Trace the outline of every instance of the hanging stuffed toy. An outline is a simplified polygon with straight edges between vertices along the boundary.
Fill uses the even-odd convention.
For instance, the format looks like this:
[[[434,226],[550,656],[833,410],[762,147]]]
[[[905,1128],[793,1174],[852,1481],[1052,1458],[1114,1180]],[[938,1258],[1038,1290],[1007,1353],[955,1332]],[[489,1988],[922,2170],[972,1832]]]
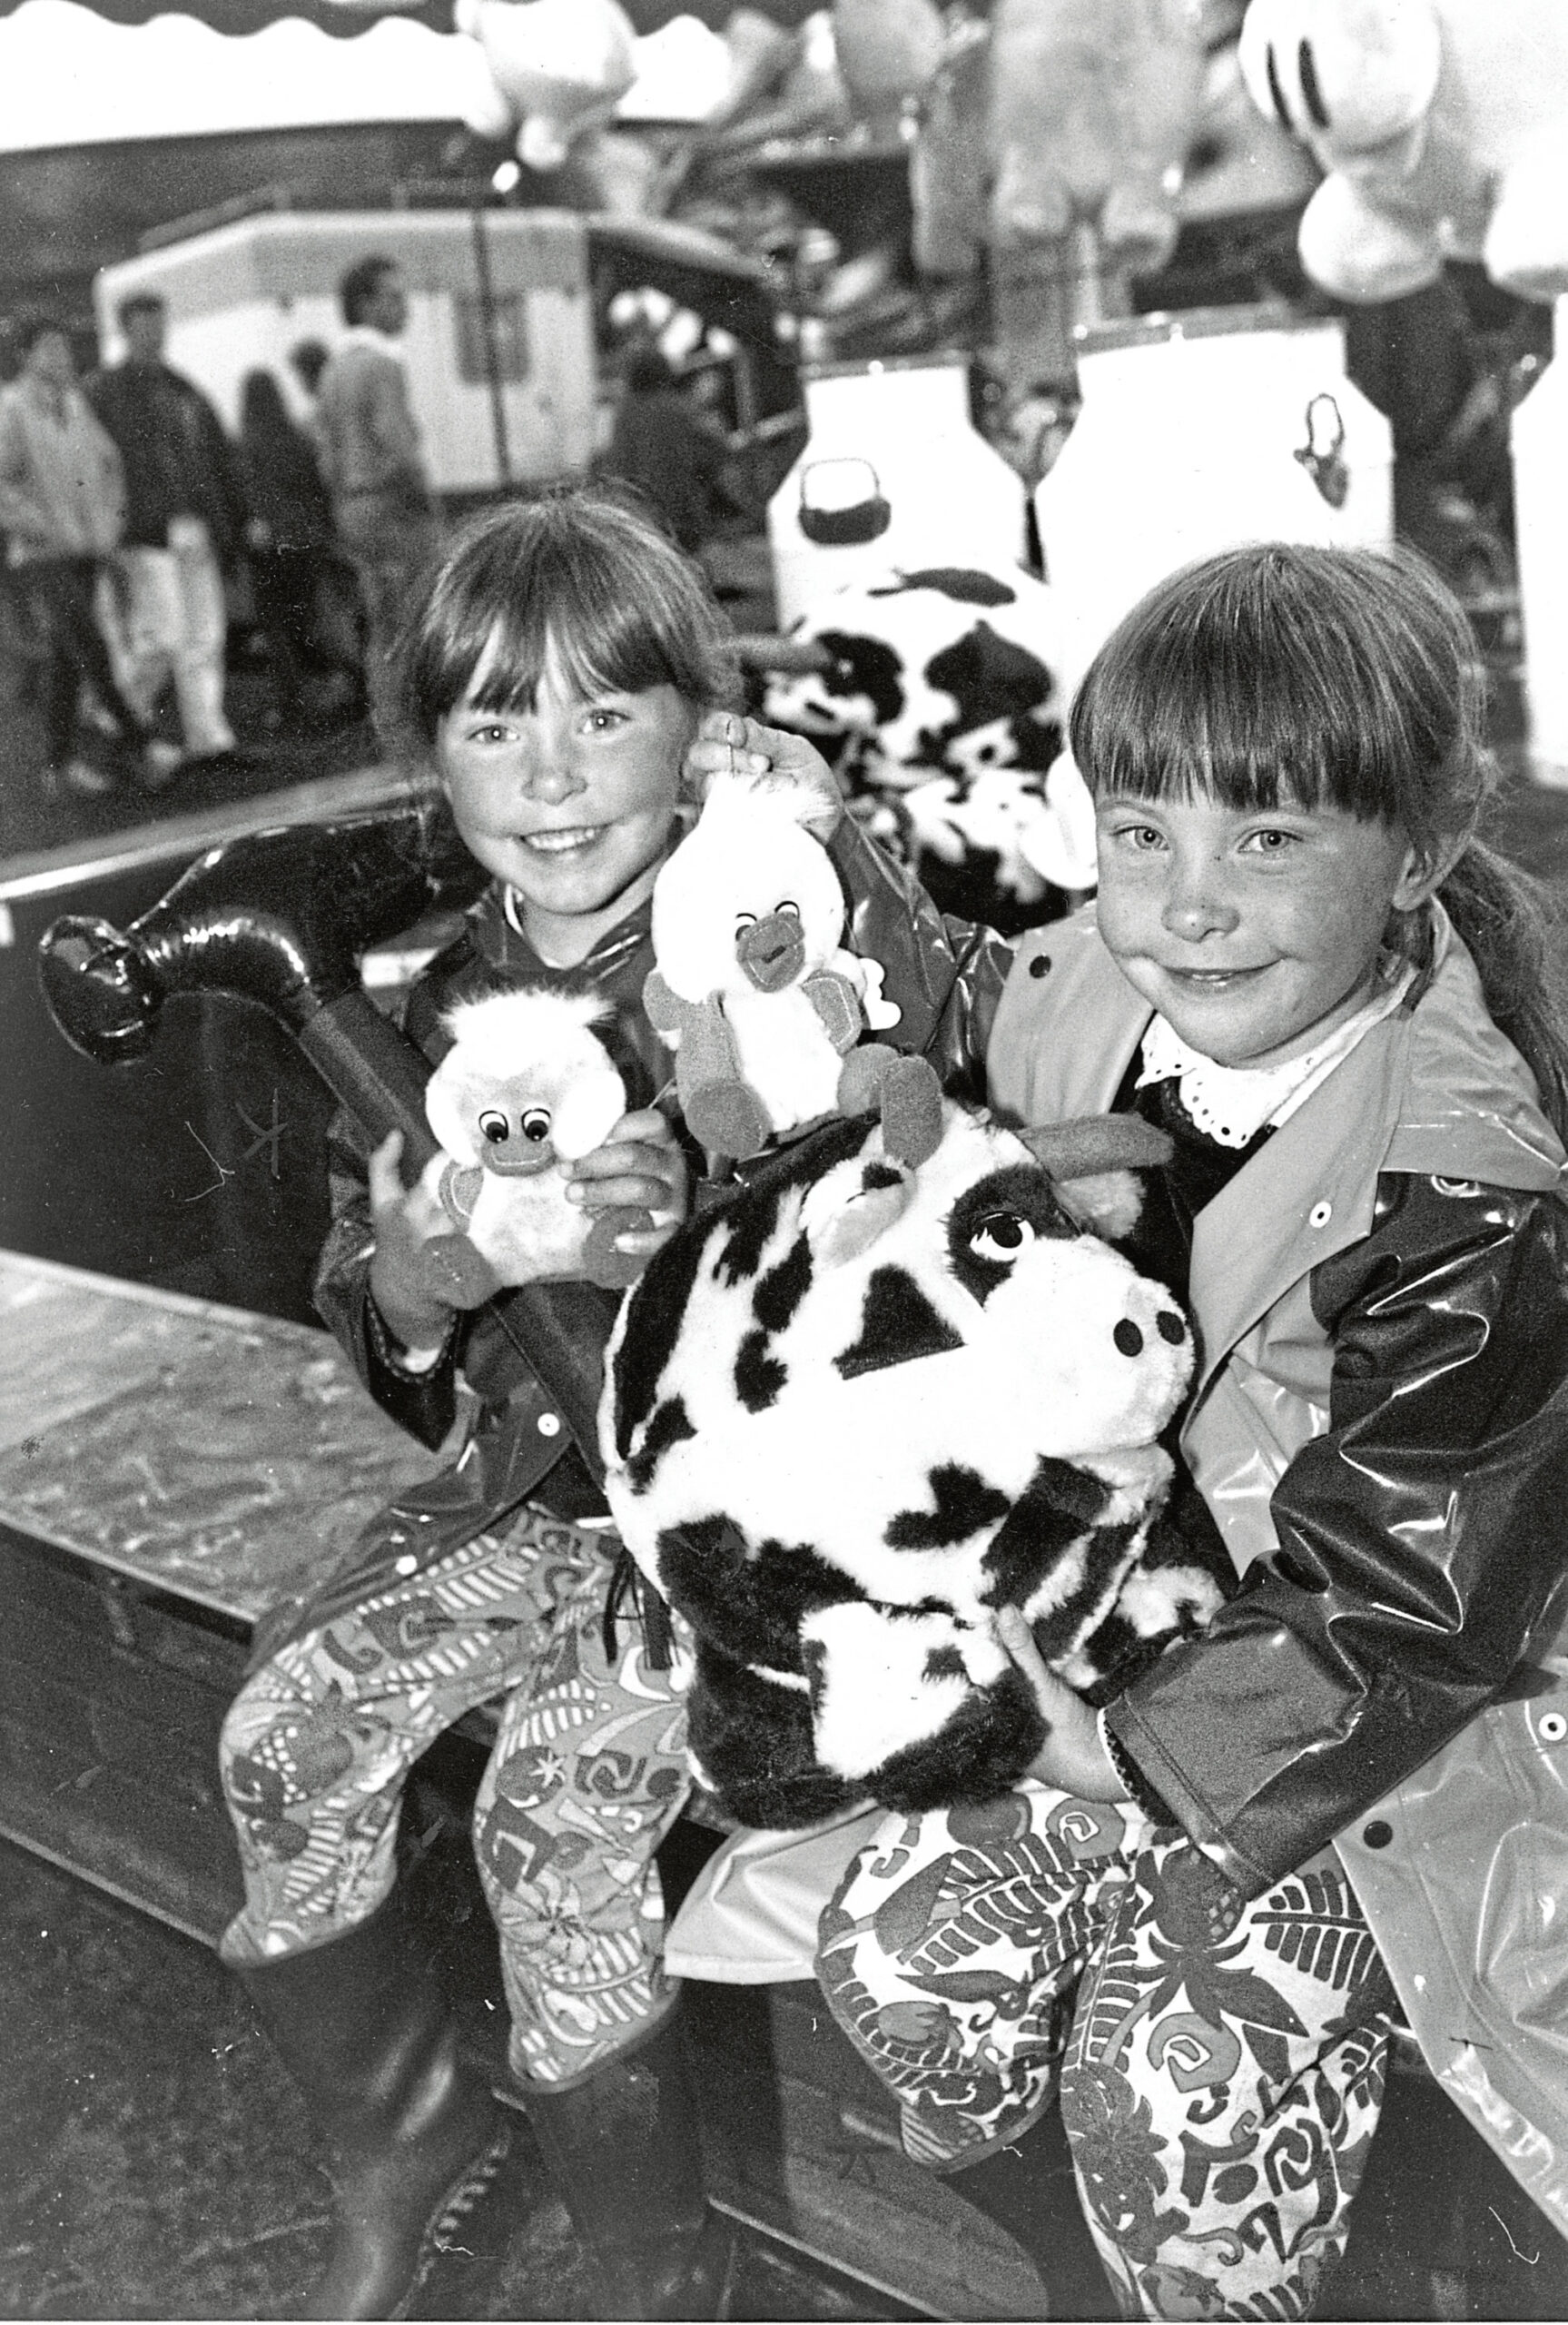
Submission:
[[[900,1012],[882,997],[882,967],[843,949],[846,906],[831,858],[802,820],[815,804],[805,791],[723,776],[713,784],[697,823],[662,866],[653,890],[652,933],[656,965],[643,988],[646,1014],[676,1051],[677,1092],[687,1128],[705,1147],[739,1160],[755,1156],[769,1141],[827,1114],[879,1111],[889,1152],[912,1163],[925,1159],[940,1135],[941,1088],[930,1064],[860,1035],[896,1024]]]
[[[1306,208],[1298,233],[1306,272],[1336,296],[1356,302],[1392,301],[1436,280],[1446,258],[1479,258],[1497,284],[1524,296],[1547,300],[1568,291],[1568,9],[1555,0],[1252,0],[1241,34],[1240,63],[1255,103],[1303,139],[1327,174]]]
[[[1022,1135],[950,1103],[938,1150],[916,1170],[891,1159],[876,1126],[833,1123],[763,1164],[744,1189],[676,1232],[625,1303],[607,1360],[600,1435],[609,1502],[625,1544],[697,1637],[689,1737],[703,1780],[743,1825],[779,1828],[809,1824],[867,1797],[905,1810],[993,1796],[1025,1772],[1044,1735],[1034,1695],[994,1634],[998,1609],[1021,1608],[1044,1657],[1069,1684],[1102,1701],[1144,1660],[1206,1622],[1229,1587],[1228,1556],[1197,1509],[1180,1529],[1164,1509],[1173,1462],[1159,1441],[1190,1380],[1193,1338],[1177,1301],[1083,1222],[1126,1233],[1141,1200],[1131,1171],[1169,1147],[1140,1120],[1111,1117]]]
[[[566,1200],[567,1166],[598,1147],[628,1108],[625,1083],[593,1027],[610,1014],[597,997],[522,989],[456,1004],[444,1019],[454,1043],[427,1084],[425,1104],[429,1125],[442,1150],[426,1167],[422,1182],[452,1221],[453,1239],[439,1239],[445,1279],[483,1297],[499,1287],[553,1279],[584,1279],[613,1290],[626,1286],[641,1271],[642,1258],[616,1250],[616,1237],[656,1223],[649,1212],[622,1209],[593,1214]]]

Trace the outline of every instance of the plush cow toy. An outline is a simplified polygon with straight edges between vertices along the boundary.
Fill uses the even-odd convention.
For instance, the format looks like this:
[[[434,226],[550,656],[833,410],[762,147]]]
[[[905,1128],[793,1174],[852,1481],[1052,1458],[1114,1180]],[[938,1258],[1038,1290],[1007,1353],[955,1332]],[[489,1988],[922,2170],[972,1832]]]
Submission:
[[[819,649],[819,668],[770,678],[761,709],[766,723],[808,736],[832,762],[858,819],[916,872],[941,910],[1013,934],[1057,916],[1094,884],[1093,812],[1080,777],[1062,751],[1066,702],[1060,618],[1052,591],[1023,572],[957,566],[889,572],[821,596],[792,628],[792,642]]]
[[[744,1825],[789,1828],[868,1796],[903,1810],[992,1796],[1023,1773],[1044,1733],[1033,1696],[992,1632],[998,1608],[1021,1607],[1048,1662],[1090,1697],[1110,1692],[1134,1658],[1201,1626],[1221,1600],[1229,1567],[1217,1535],[1191,1546],[1161,1514],[1173,1464],[1158,1440],[1190,1379],[1192,1336],[1178,1304],[1066,1207],[1115,1195],[1125,1231],[1138,1205],[1133,1180],[1106,1164],[1149,1155],[1159,1134],[1122,1118],[1033,1134],[1048,1162],[1010,1130],[947,1102],[940,1147],[918,1170],[891,1161],[874,1126],[834,1123],[764,1163],[743,1192],[687,1224],[656,1258],[624,1307],[608,1358],[600,1432],[611,1508],[633,1558],[697,1635],[689,1736],[703,1779]]]
[[[444,1020],[454,1042],[427,1084],[427,1119],[443,1151],[428,1165],[422,1181],[453,1222],[453,1237],[438,1239],[439,1268],[469,1294],[486,1296],[500,1286],[552,1279],[587,1279],[611,1290],[626,1286],[641,1271],[642,1260],[615,1248],[617,1235],[655,1223],[647,1212],[614,1209],[596,1215],[566,1201],[566,1165],[596,1149],[627,1109],[626,1084],[594,1028],[610,1013],[598,998],[524,989],[500,992],[455,1004]]]
[[[930,1064],[860,1038],[866,1027],[888,1027],[901,1013],[882,998],[882,968],[843,948],[846,906],[831,858],[802,820],[814,803],[803,790],[726,776],[713,783],[697,823],[661,867],[652,894],[652,935],[656,965],[644,984],[644,1004],[650,1023],[676,1049],[677,1089],[686,1126],[704,1145],[735,1159],[750,1159],[771,1139],[832,1112],[856,1113],[880,1107],[889,1143],[902,1158],[917,1162],[934,1146],[940,1127],[940,1087]]]

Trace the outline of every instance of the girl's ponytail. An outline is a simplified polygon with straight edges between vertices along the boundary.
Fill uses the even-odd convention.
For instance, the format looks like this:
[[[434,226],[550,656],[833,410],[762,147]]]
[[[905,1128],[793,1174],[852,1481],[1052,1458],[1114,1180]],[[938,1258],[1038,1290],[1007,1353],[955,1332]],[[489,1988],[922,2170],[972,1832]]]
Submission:
[[[1566,1144],[1568,1138],[1568,984],[1559,963],[1564,934],[1563,913],[1544,886],[1485,844],[1472,839],[1439,888],[1440,898],[1477,965],[1489,1014],[1533,1069],[1543,1109]]]

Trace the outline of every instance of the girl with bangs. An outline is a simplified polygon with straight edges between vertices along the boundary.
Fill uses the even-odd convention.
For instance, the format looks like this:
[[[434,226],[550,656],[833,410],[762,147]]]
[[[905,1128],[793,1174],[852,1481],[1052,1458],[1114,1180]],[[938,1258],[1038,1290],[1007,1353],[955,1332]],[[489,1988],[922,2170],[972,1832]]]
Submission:
[[[458,2219],[494,2179],[506,2142],[487,2078],[461,2061],[451,2003],[404,1924],[394,1858],[403,1788],[416,1757],[476,1706],[501,1698],[500,1726],[475,1805],[475,1852],[499,1940],[514,2079],[548,2170],[588,2252],[598,2316],[712,2316],[721,2288],[724,2236],[708,2231],[695,2111],[662,1944],[665,1916],[654,1851],[686,1800],[686,1641],[616,1616],[616,1538],[590,1466],[489,1303],[457,1285],[437,1297],[420,1254],[449,1225],[436,1202],[399,1183],[397,1136],[367,1158],[340,1123],[316,1301],[382,1409],[432,1449],[453,1426],[459,1370],[477,1411],[457,1459],[379,1516],[249,1679],[224,1724],[222,1772],[241,1855],[246,1900],[222,1943],[336,2153],[336,2235],[309,2314],[339,2319],[402,2315]],[[600,1149],[576,1165],[570,1191],[587,1205],[685,1209],[686,1162],[661,1108],[674,1063],[643,1014],[652,885],[706,777],[732,767],[817,787],[824,837],[842,816],[832,776],[810,747],[770,737],[724,709],[734,685],[721,617],[699,572],[645,513],[605,488],[575,488],[488,512],[456,541],[413,618],[399,651],[401,717],[419,750],[432,757],[461,840],[491,877],[459,938],[420,975],[407,1004],[406,1029],[434,1059],[449,1044],[442,1015],[458,1000],[517,984],[603,995],[614,1014],[603,1028],[636,1103]],[[866,949],[919,906],[848,822],[833,844]],[[934,978],[903,994],[909,1036],[937,1042],[952,957],[940,945]],[[579,1314],[586,1355],[601,1362],[615,1304],[587,1294]]]
[[[1231,1550],[1238,1588],[1201,1638],[1172,1647],[1097,1716],[1043,1667],[1021,1614],[997,1626],[1039,1696],[1049,1734],[1024,1782],[1002,1797],[883,1822],[820,1922],[818,1973],[835,2016],[899,2101],[904,2149],[1013,2231],[1060,2292],[1073,2242],[1040,2180],[1056,2102],[1096,2254],[1123,2316],[1302,2318],[1322,2300],[1378,2119],[1395,2031],[1408,2028],[1443,2083],[1563,2232],[1568,2110],[1559,2004],[1568,1958],[1553,1915],[1567,1848],[1568,1658],[1559,1646],[1568,1499],[1568,1054],[1542,915],[1526,882],[1476,837],[1491,784],[1474,645],[1462,610],[1434,575],[1406,559],[1273,545],[1236,550],[1172,577],[1129,614],[1089,670],[1071,715],[1071,747],[1096,801],[1100,885],[1091,909],[1020,942],[986,1050],[991,1103],[1028,1124],[1131,1109],[1170,1133],[1175,1159],[1151,1192],[1135,1254],[1188,1301],[1201,1360],[1179,1439],[1185,1470]],[[1090,2255],[1074,2313],[1109,2313]]]

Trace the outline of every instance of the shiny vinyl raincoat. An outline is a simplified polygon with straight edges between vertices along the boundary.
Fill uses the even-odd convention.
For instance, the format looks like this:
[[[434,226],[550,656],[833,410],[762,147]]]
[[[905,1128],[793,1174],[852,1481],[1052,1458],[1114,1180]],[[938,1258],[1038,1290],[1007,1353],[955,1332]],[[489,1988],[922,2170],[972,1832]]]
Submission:
[[[1189,1286],[1201,1359],[1182,1449],[1247,1584],[1200,1639],[1175,1649],[1109,1710],[1116,1739],[1186,1828],[1252,1896],[1333,1839],[1429,2065],[1562,2232],[1568,2232],[1568,1222],[1563,1149],[1539,1108],[1533,1075],[1487,1015],[1474,963],[1438,910],[1436,965],[1233,1177],[1195,1221]],[[997,1011],[989,1059],[992,1101],[1035,1123],[1109,1108],[1151,1014],[1104,950],[1090,910],[1025,938]]]

